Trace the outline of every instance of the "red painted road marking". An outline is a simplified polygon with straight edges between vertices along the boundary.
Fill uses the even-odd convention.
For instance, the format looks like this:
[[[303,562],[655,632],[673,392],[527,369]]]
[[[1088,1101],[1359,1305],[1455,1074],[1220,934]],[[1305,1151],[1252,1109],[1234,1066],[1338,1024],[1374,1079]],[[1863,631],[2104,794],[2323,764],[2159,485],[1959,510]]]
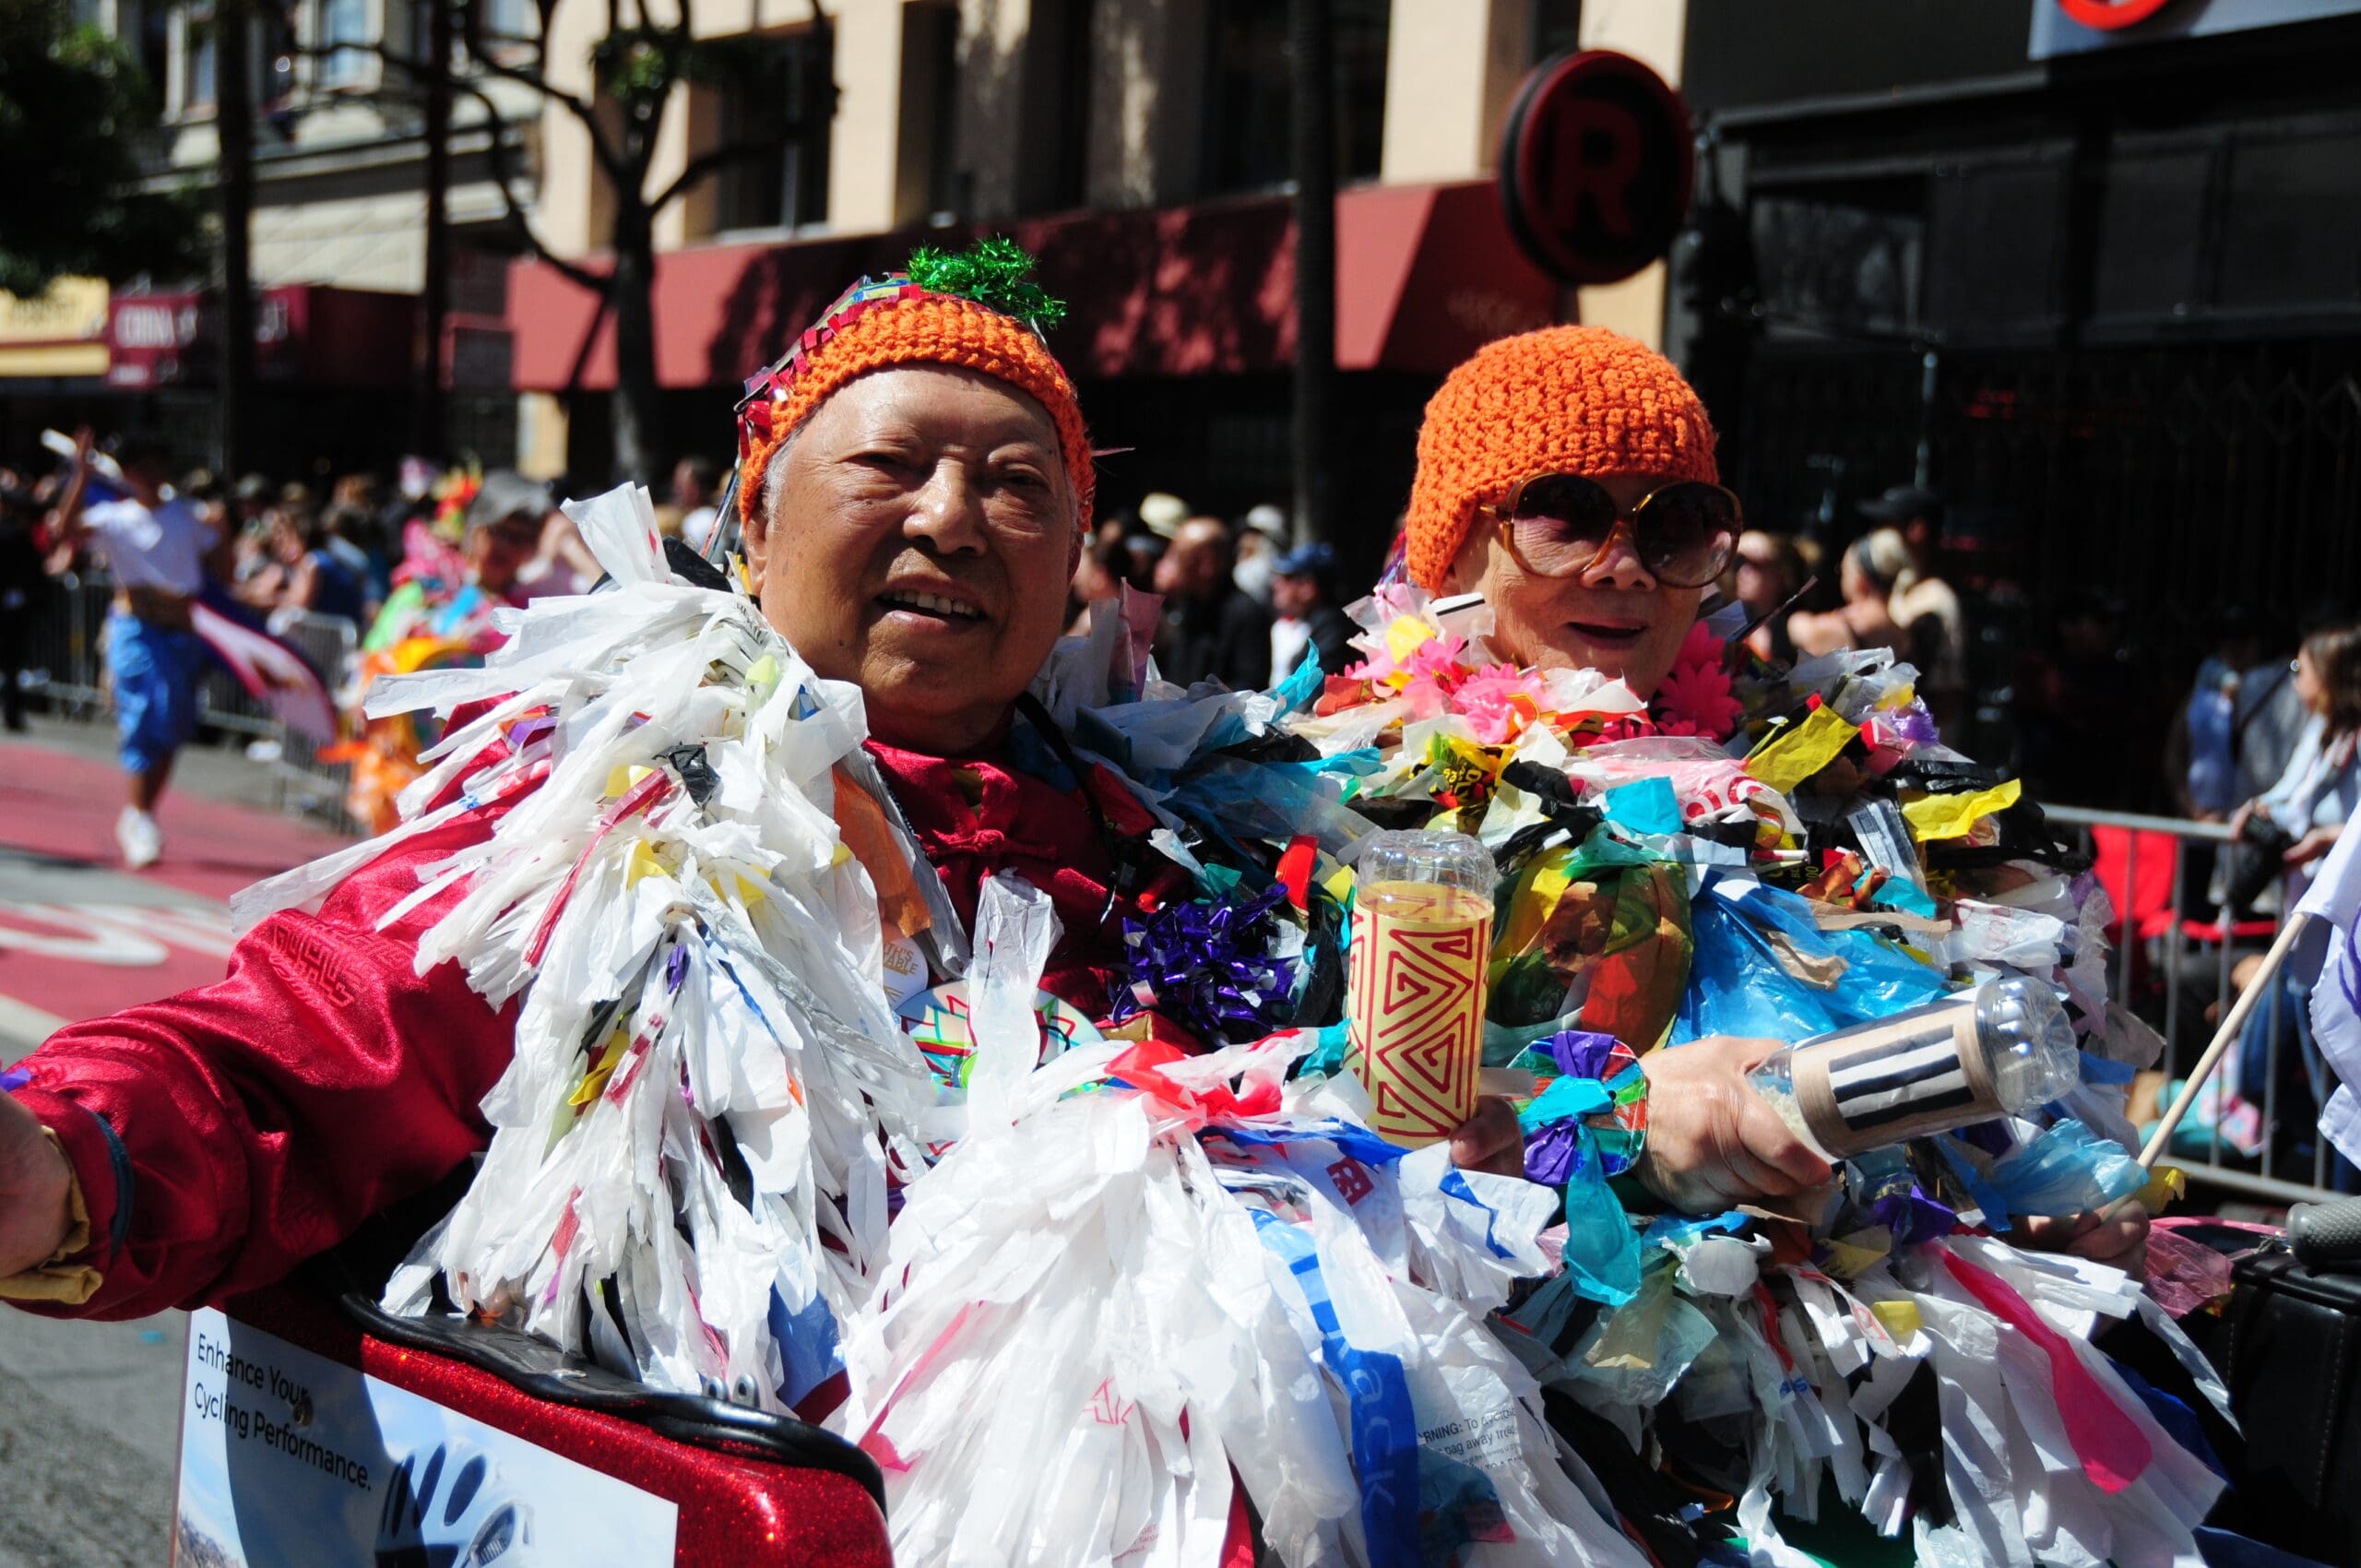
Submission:
[[[225,973],[229,947],[227,900],[238,888],[339,848],[345,840],[276,813],[177,793],[168,794],[159,816],[167,841],[162,861],[140,873],[125,873],[113,830],[123,802],[122,776],[104,763],[46,748],[18,745],[0,749],[0,846],[37,859],[26,871],[42,881],[41,893],[26,898],[0,893],[0,999],[70,1021],[97,1016],[217,980]],[[121,875],[157,885],[157,904],[127,900]]]

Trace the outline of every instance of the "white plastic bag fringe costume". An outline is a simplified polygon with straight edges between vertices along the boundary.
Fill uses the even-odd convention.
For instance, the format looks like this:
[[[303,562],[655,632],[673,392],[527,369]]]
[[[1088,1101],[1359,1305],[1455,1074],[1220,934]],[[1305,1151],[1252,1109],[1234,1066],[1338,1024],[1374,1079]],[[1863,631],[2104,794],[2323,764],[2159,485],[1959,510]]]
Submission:
[[[1021,1080],[1013,1121],[978,1117],[966,1139],[908,1194],[877,1294],[847,1333],[850,1398],[831,1421],[884,1467],[896,1560],[937,1564],[1209,1565],[1217,1561],[1241,1481],[1276,1559],[1288,1564],[1580,1564],[1635,1568],[1643,1561],[1561,1467],[1532,1381],[1483,1325],[1516,1277],[1547,1268],[1535,1239],[1553,1206],[1545,1188],[1453,1170],[1441,1148],[1405,1158],[1337,1112],[1342,1102],[1306,1083],[1279,1089],[1295,1051],[1275,1039],[1157,1066],[1120,1043],[1070,1052]]]
[[[389,1308],[422,1312],[437,1275],[461,1310],[488,1313],[654,1384],[781,1409],[836,1371],[836,1324],[867,1294],[886,1242],[888,1170],[922,1168],[910,1129],[928,1095],[922,1063],[883,1001],[875,891],[833,824],[834,765],[860,745],[864,727],[857,691],[818,679],[744,597],[669,580],[644,492],[617,491],[569,510],[617,586],[590,597],[537,600],[483,669],[381,680],[370,695],[382,709],[500,698],[495,709],[445,742],[442,765],[404,804],[416,812],[492,740],[507,740],[507,757],[464,782],[472,801],[542,775],[483,842],[427,871],[421,897],[468,877],[467,891],[419,944],[419,970],[453,957],[492,1004],[522,993],[513,1063],[482,1105],[496,1132],[469,1193],[392,1282]]]

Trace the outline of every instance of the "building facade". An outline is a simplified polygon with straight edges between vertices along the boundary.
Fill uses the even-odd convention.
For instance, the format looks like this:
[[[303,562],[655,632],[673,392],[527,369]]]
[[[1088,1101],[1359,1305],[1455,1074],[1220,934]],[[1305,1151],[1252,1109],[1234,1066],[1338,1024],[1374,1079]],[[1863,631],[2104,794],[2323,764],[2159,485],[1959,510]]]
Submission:
[[[1723,434],[1725,472],[1759,519],[1840,544],[1864,527],[1854,503],[1898,482],[1928,482],[1950,502],[1949,570],[1983,594],[1979,755],[2056,770],[2090,753],[2096,773],[2149,781],[2165,715],[2231,608],[2284,638],[2312,612],[2361,604],[2361,5],[2352,0],[2174,0],[2166,5],[2029,0],[1960,6],[1934,0],[1690,0],[1683,80],[1705,148],[1692,227],[1678,252],[1667,337],[1704,391]],[[2082,720],[2019,724],[2078,640],[2096,646],[2121,689]],[[2142,710],[2130,765],[2089,739],[2130,709]],[[2054,776],[2050,797],[2096,804],[2118,797],[2108,778]]]
[[[257,386],[252,436],[255,458],[291,475],[390,463],[410,442],[409,410],[425,268],[425,137],[419,81],[385,57],[418,57],[421,8],[410,0],[290,0],[255,5],[249,74],[255,101],[251,273],[256,290]],[[67,304],[105,326],[74,355],[60,344],[0,355],[0,438],[12,452],[26,448],[41,424],[80,422],[160,431],[185,461],[200,461],[212,446],[219,355],[215,282],[202,277],[143,279],[113,293],[82,279],[4,316],[51,318]],[[540,99],[531,89],[480,74],[454,103],[446,205],[450,226],[451,312],[445,324],[445,450],[497,464],[514,460],[516,409],[508,355],[507,265],[520,248],[510,207],[530,211],[537,172]],[[150,176],[157,185],[210,187],[217,174],[217,57],[208,0],[81,0],[77,17],[122,39],[142,65],[162,121]],[[480,14],[494,33],[533,27],[530,0],[483,0]]]
[[[1052,342],[1076,377],[1106,457],[1100,494],[1115,509],[1159,488],[1227,516],[1290,495],[1293,223],[1288,180],[1287,6],[1277,0],[828,0],[818,15],[808,0],[694,0],[698,31],[767,41],[777,53],[770,72],[681,88],[651,186],[751,127],[798,125],[778,153],[718,174],[659,218],[656,327],[669,451],[727,455],[739,388],[854,277],[896,266],[911,246],[1007,232],[1040,256],[1044,280],[1074,311]],[[1336,0],[1339,419],[1348,458],[1338,528],[1348,553],[1381,552],[1406,497],[1418,411],[1443,372],[1489,338],[1567,317],[1578,303],[1531,266],[1509,238],[1492,176],[1501,119],[1526,70],[1579,42],[1626,46],[1678,76],[1679,6],[1542,0]],[[546,265],[519,262],[509,296],[527,465],[587,483],[606,477],[612,352],[597,300]],[[556,113],[542,121],[544,233],[562,255],[596,259],[608,241],[612,208],[579,125]],[[1661,314],[1661,278],[1580,303],[1654,336]],[[586,60],[603,10],[565,3],[555,11],[559,59]],[[808,113],[810,94],[834,92],[832,113]]]

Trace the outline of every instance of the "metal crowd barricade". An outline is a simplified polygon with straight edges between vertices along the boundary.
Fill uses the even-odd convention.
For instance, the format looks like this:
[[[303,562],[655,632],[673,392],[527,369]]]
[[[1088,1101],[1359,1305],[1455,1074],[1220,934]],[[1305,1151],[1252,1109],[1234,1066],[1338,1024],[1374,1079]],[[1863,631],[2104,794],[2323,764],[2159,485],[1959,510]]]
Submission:
[[[45,695],[60,717],[89,720],[104,717],[110,706],[101,642],[113,590],[104,575],[70,573],[50,579],[45,591],[37,590],[27,610],[35,617],[27,664],[30,692]],[[224,670],[210,667],[198,686],[200,724],[259,742],[271,772],[275,808],[291,805],[343,832],[361,832],[344,808],[348,765],[320,760],[313,739],[290,731]],[[359,630],[350,619],[298,614],[279,632],[315,666],[333,696],[350,683],[356,657]]]
[[[46,589],[35,588],[24,612],[33,616],[26,669],[30,692],[45,695],[62,717],[85,719],[104,708],[108,700],[101,682],[99,643],[113,591],[106,581],[70,573],[49,580]]]
[[[2110,956],[2109,994],[2157,1028],[2166,1040],[2161,1063],[2168,1090],[2193,1065],[2235,999],[2233,972],[2240,956],[2267,950],[2285,916],[2275,905],[2239,920],[2208,902],[2213,891],[2202,847],[2225,852],[2233,838],[2225,824],[2045,805],[2049,822],[2078,830],[2116,909],[2118,942]],[[2249,1157],[2224,1138],[2225,1099],[2212,1095],[2198,1103],[2210,1111],[2201,1155],[2191,1158],[2179,1137],[2158,1163],[2178,1167],[2191,1180],[2278,1205],[2329,1199],[2331,1148],[2317,1129],[2318,1108],[2331,1086],[2327,1068],[2307,1046],[2306,1021],[2287,1015],[2284,986],[2275,983],[2257,1015],[2267,1032],[2265,1076],[2259,1099],[2238,1088],[2260,1110],[2259,1150]],[[2300,1077],[2312,1086],[2313,1105],[2282,1105],[2283,1062],[2289,1051],[2305,1053]],[[2240,1039],[2223,1064],[2224,1082],[2247,1052]],[[2283,1156],[2282,1144],[2308,1138],[2309,1155]]]
[[[307,734],[273,723],[280,752],[271,764],[280,790],[282,807],[291,794],[306,814],[326,818],[342,831],[358,836],[364,831],[347,813],[344,802],[350,765],[321,761],[318,742]],[[349,618],[314,614],[306,612],[284,618],[277,627],[278,635],[295,647],[322,676],[330,695],[341,709],[343,694],[350,688],[357,665],[360,627]]]

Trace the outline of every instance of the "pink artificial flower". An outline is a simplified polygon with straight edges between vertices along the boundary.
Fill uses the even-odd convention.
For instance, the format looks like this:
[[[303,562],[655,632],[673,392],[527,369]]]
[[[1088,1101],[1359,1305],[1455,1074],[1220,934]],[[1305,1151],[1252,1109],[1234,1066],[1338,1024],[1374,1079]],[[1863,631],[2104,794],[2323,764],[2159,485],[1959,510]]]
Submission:
[[[1723,668],[1724,643],[1702,621],[1692,625],[1677,656],[1672,671],[1662,682],[1649,709],[1660,734],[1724,740],[1732,733],[1743,713],[1743,707],[1732,694],[1732,680]]]
[[[1505,744],[1540,716],[1548,688],[1537,673],[1501,662],[1484,667],[1465,678],[1452,694],[1452,708],[1469,720],[1478,742],[1490,746]]]
[[[1458,657],[1465,647],[1464,638],[1437,636],[1420,644],[1399,667],[1410,683],[1430,682],[1445,692],[1453,691],[1466,677],[1468,671]]]
[[[1447,711],[1451,695],[1469,672],[1458,659],[1465,642],[1460,637],[1430,635],[1395,658],[1387,653],[1373,653],[1365,664],[1347,673],[1369,682],[1382,692],[1386,686],[1411,703],[1413,715],[1430,719]]]

